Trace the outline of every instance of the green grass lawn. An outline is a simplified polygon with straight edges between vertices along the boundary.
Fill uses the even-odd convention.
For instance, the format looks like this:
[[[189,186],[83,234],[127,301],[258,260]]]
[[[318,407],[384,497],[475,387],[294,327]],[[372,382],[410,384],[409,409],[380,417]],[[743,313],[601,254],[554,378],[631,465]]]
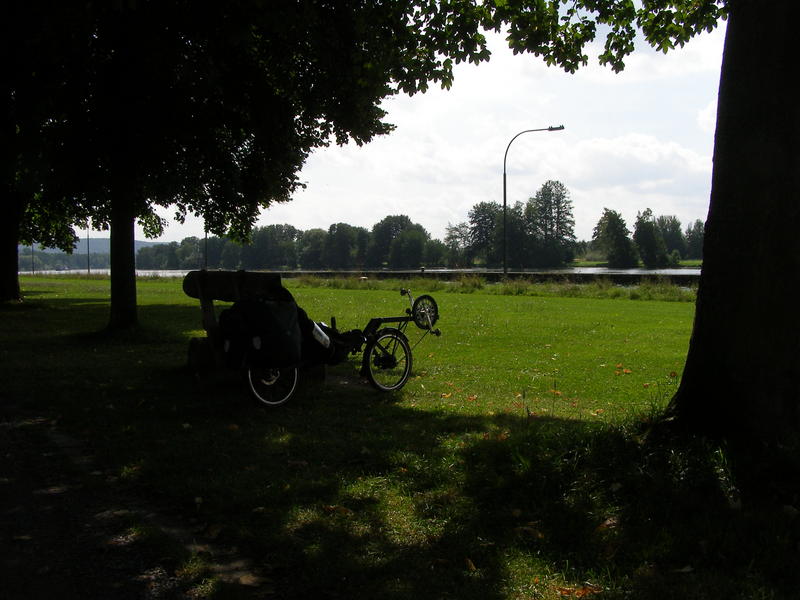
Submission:
[[[400,392],[380,395],[358,378],[354,360],[329,370],[326,385],[308,385],[284,407],[264,411],[250,402],[236,373],[209,373],[199,382],[184,368],[189,337],[200,335],[198,302],[182,295],[179,280],[157,279],[139,281],[140,332],[111,338],[101,332],[108,314],[108,280],[33,277],[22,280],[26,303],[2,308],[0,335],[4,403],[55,418],[60,427],[89,442],[116,484],[200,523],[207,533],[255,558],[276,598],[555,598],[597,595],[601,598],[782,598],[797,580],[786,566],[796,559],[796,527],[740,509],[722,451],[699,440],[676,447],[648,440],[649,420],[665,406],[679,381],[691,329],[693,303],[584,297],[573,288],[527,290],[506,296],[489,287],[465,294],[462,287],[412,281],[414,294],[432,292],[440,307],[442,337],[427,337],[415,348],[413,376]],[[363,327],[370,317],[400,314],[408,302],[392,289],[339,289],[290,280],[285,283],[313,319],[327,321],[335,315],[340,329]],[[214,580],[194,555],[192,576]],[[214,585],[202,588],[213,597]]]

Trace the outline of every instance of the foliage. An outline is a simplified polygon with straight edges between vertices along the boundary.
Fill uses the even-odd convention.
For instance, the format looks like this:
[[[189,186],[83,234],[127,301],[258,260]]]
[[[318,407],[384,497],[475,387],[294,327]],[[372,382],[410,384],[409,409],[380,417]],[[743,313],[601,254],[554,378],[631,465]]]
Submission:
[[[327,235],[324,240],[322,259],[322,264],[329,268],[336,269],[345,269],[364,262],[363,252],[359,257],[358,238],[357,229],[345,223],[338,223],[330,225]]]
[[[312,269],[319,269],[325,266],[324,258],[327,233],[322,229],[316,228],[303,232],[298,239],[298,251],[299,263],[303,268]]]
[[[666,246],[661,231],[653,217],[652,210],[648,208],[644,212],[638,213],[633,236],[633,240],[637,247],[639,255],[646,268],[663,268],[668,266],[670,262]]]
[[[407,215],[392,215],[386,217],[372,227],[370,240],[367,247],[366,260],[366,265],[370,267],[381,267],[388,261],[391,245],[395,238],[404,230],[414,225]]]
[[[655,218],[657,228],[660,233],[666,247],[666,252],[671,255],[677,251],[679,258],[684,256],[688,257],[687,252],[687,241],[681,228],[680,220],[674,215],[662,215]]]
[[[686,238],[687,251],[686,258],[702,259],[703,255],[703,248],[705,227],[703,222],[698,219],[692,224],[688,226],[685,234]]]
[[[470,249],[470,230],[469,225],[465,222],[454,225],[448,223],[444,242],[447,248],[447,266],[453,268],[461,268],[466,267],[472,264],[472,259]]]
[[[486,265],[496,266],[503,257],[498,256],[499,245],[497,245],[497,230],[502,227],[502,206],[496,202],[483,202],[476,203],[468,212],[469,232],[469,241],[470,253],[479,261]]]
[[[428,243],[429,237],[426,231],[420,226],[411,226],[400,232],[391,242],[388,258],[388,266],[395,269],[404,268],[418,268],[423,265],[425,258],[425,250]]]
[[[609,268],[629,268],[638,266],[638,258],[634,244],[630,237],[630,233],[624,220],[619,213],[605,207],[603,213],[594,229],[593,236],[593,241],[606,255]]]
[[[337,222],[327,230],[313,229],[303,232],[287,224],[254,228],[249,244],[243,245],[219,236],[189,237],[181,241],[142,248],[137,254],[137,268],[154,270],[169,269],[223,268],[228,269],[324,269],[345,270],[360,269],[365,266],[367,249],[375,250],[376,244],[371,244],[373,233],[365,228]],[[517,268],[528,268],[561,266],[572,261],[573,252],[580,253],[584,260],[591,254],[599,265],[606,264],[605,255],[595,242],[575,242],[572,233],[572,218],[568,198],[564,213],[566,217],[566,229],[553,229],[548,238],[543,232],[533,233],[537,217],[532,197],[525,206],[518,202],[510,208],[508,216],[509,264]],[[474,251],[470,244],[470,225],[465,222],[447,227],[445,242],[430,238],[422,226],[414,223],[405,214],[387,218],[406,226],[391,243],[385,264],[394,269],[445,266],[459,268],[472,267]],[[34,269],[83,269],[86,265],[86,257],[37,252]],[[490,260],[499,261],[502,244],[502,228],[497,226],[491,231]],[[91,260],[93,268],[109,268],[108,255],[103,258],[93,252]],[[679,222],[676,217],[657,217],[656,225],[667,219],[680,234],[680,241],[685,245]],[[27,254],[18,258],[21,270],[30,270],[30,258]],[[377,225],[378,235],[387,235],[386,222]],[[540,238],[548,239],[552,245],[547,253]],[[678,256],[674,250],[670,262],[678,265]],[[555,236],[566,230],[566,237],[559,242]],[[698,221],[701,235],[703,225]]]
[[[572,205],[567,188],[562,182],[550,180],[544,183],[533,198],[529,199],[525,207],[525,219],[528,233],[532,240],[533,246],[529,260],[531,265],[547,267],[562,266],[570,262],[574,256],[573,249],[575,241]]]
[[[394,290],[404,287],[409,287],[413,290],[423,288],[429,291],[439,291],[471,294],[479,291],[490,295],[629,300],[639,300],[669,302],[684,302],[693,303],[696,299],[696,290],[679,286],[659,278],[648,278],[635,285],[627,286],[616,285],[604,278],[598,278],[590,283],[576,283],[568,279],[539,282],[526,278],[516,278],[505,280],[499,283],[488,283],[486,279],[476,274],[464,274],[451,281],[432,278],[405,280],[391,279],[366,279],[359,278],[303,276],[289,280],[294,285],[305,288],[322,288],[356,290]]]
[[[518,203],[506,208],[504,217],[502,206],[494,202],[479,202],[470,209],[467,222],[456,225],[448,225],[446,242],[451,249],[451,260],[454,265],[477,264],[489,267],[495,267],[503,263],[503,248],[505,248],[507,265],[513,268],[542,268],[563,266],[572,260],[575,241],[572,208],[567,188],[560,181],[547,181],[526,204]]]
[[[624,58],[633,52],[637,27],[641,29],[647,41],[654,47],[665,52],[677,46],[682,46],[693,36],[703,31],[711,31],[727,14],[727,0],[704,0],[688,2],[672,0],[652,0],[636,4],[627,0],[579,0],[566,4],[560,0],[532,0],[521,3],[501,1],[492,2],[497,9],[489,16],[492,25],[497,31],[507,25],[509,46],[516,52],[529,52],[542,57],[548,65],[557,65],[571,73],[589,62],[584,48],[595,40],[599,31],[605,33],[604,50],[599,56],[599,63],[610,65],[614,71],[621,71],[625,67]]]

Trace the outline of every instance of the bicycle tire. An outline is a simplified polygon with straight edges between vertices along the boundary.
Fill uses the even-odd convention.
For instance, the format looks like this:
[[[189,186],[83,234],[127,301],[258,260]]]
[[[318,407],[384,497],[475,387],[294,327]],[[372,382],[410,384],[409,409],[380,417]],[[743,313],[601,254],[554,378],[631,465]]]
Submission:
[[[249,367],[247,371],[247,379],[250,393],[254,400],[262,405],[270,407],[280,406],[289,400],[296,390],[299,376],[297,367],[278,368],[256,367]]]
[[[366,374],[371,384],[380,391],[396,391],[404,386],[410,375],[412,364],[412,356],[411,349],[407,340],[401,332],[395,329],[383,329],[378,331],[375,337],[367,346],[364,357],[366,369]]]
[[[435,300],[429,295],[421,295],[415,299],[412,308],[412,317],[415,323],[420,329],[429,330],[433,328],[439,317],[438,306]]]

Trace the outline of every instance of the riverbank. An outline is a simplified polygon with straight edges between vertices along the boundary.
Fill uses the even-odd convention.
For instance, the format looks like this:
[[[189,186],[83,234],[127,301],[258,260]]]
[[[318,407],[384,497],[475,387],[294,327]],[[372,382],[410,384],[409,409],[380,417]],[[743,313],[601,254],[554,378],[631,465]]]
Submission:
[[[288,270],[276,271],[286,278],[308,277],[329,278],[405,279],[416,278],[452,281],[467,277],[480,278],[490,283],[494,283],[506,280],[526,280],[534,282],[544,282],[561,281],[577,283],[589,283],[603,279],[617,285],[636,285],[646,280],[658,279],[684,287],[696,285],[699,281],[701,268],[645,269],[611,269],[603,267],[575,267],[573,268],[533,270],[514,270],[504,273],[500,270],[484,269],[442,269],[438,268],[407,270]],[[85,275],[106,276],[110,275],[110,269],[39,271],[20,271],[20,275],[61,275],[80,276]],[[136,270],[137,277],[184,277],[189,270]]]

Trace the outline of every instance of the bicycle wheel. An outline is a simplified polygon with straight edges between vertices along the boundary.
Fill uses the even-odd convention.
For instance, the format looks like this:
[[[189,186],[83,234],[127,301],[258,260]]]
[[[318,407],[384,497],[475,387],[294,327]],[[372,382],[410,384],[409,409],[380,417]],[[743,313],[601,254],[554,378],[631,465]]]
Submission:
[[[401,389],[408,379],[412,365],[412,356],[410,347],[404,335],[395,329],[383,329],[378,332],[374,340],[370,342],[365,350],[366,373],[369,380],[374,387],[381,391],[391,391]]]
[[[279,368],[251,367],[247,371],[247,378],[250,391],[255,400],[266,406],[278,406],[288,401],[296,389],[298,380],[298,367]]]
[[[426,295],[422,295],[415,299],[412,308],[412,317],[415,323],[419,328],[428,330],[432,329],[438,319],[438,307],[433,297]]]

